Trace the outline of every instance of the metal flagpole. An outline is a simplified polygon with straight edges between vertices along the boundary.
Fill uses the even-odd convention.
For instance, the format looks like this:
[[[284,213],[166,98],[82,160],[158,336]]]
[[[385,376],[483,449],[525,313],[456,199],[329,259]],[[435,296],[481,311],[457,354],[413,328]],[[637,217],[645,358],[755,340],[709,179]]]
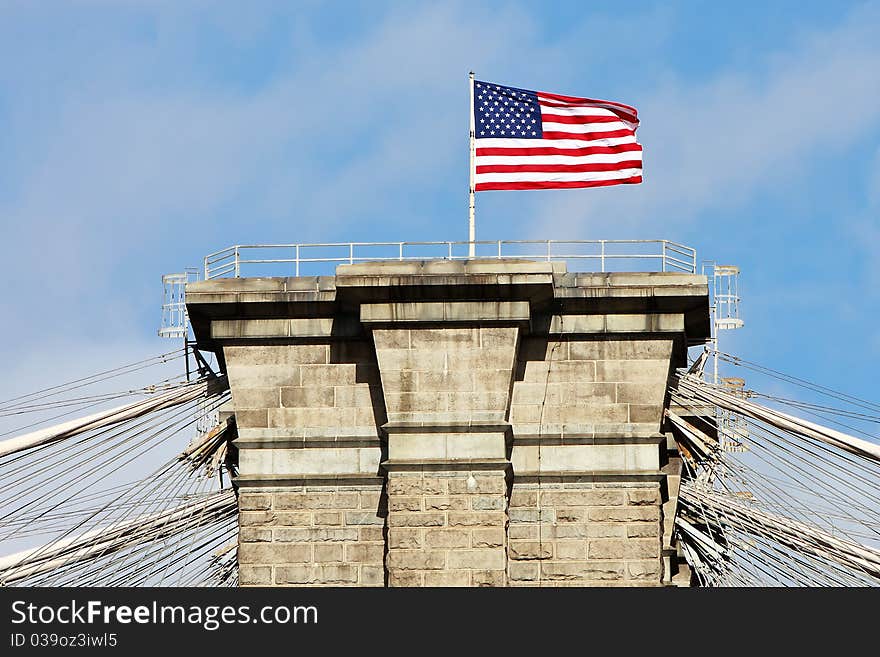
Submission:
[[[475,132],[474,99],[474,73],[469,71],[470,105],[469,111],[470,119],[469,168],[470,168],[469,189],[469,258],[475,258]]]

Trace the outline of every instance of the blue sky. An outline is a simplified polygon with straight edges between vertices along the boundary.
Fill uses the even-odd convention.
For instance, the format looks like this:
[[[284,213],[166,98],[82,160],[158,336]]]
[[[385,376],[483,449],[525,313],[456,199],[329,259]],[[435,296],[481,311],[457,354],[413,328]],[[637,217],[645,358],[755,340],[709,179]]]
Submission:
[[[162,273],[199,265],[204,254],[234,243],[466,239],[467,75],[527,88],[616,100],[639,107],[645,162],[644,185],[568,191],[485,192],[477,196],[479,239],[576,239],[667,238],[698,247],[700,257],[741,266],[746,329],[725,336],[729,352],[866,398],[877,399],[875,377],[880,350],[880,220],[880,4],[813,2],[633,2],[623,5],[575,2],[321,3],[87,0],[32,2],[0,0],[0,209],[6,289],[0,301],[1,398],[38,387],[50,376],[64,380],[171,347],[157,337]]]

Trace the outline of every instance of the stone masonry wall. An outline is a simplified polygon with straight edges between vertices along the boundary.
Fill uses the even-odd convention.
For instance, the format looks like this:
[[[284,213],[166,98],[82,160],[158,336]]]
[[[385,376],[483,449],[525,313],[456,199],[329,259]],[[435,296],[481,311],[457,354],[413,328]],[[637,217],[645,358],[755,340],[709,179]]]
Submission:
[[[374,405],[374,395],[381,399],[381,390],[372,347],[368,341],[351,339],[343,342],[255,345],[229,345],[224,349],[239,434],[245,438],[273,438],[326,439],[363,437],[378,438],[380,424],[385,421],[382,404]]]
[[[241,586],[309,586],[383,586],[385,582],[384,556],[386,503],[382,483],[369,485],[302,486],[259,492],[242,491],[239,500],[240,515],[239,574]]]
[[[514,483],[510,502],[508,535],[509,577],[511,586],[630,586],[659,585],[662,572],[660,498],[659,486],[654,481],[641,486],[631,482],[612,484],[557,480]]]
[[[540,433],[559,433],[563,424],[569,426],[567,433],[620,434],[623,427],[629,432],[654,433],[659,431],[672,349],[672,339],[619,338],[605,339],[580,335],[557,335],[559,336],[523,338],[518,357],[517,379],[514,384],[510,419],[517,434]]]
[[[404,328],[376,328],[372,330],[389,421],[417,421],[425,425],[478,421],[503,421],[507,412],[511,379],[519,330],[514,327],[461,327],[427,328],[411,325]]]
[[[384,586],[384,530],[387,505],[379,472],[382,451],[379,426],[385,421],[374,354],[368,341],[354,339],[320,342],[311,337],[292,344],[228,345],[224,349],[238,429],[240,501],[239,565],[241,585],[273,585]],[[261,483],[252,489],[254,478]]]
[[[663,497],[668,497],[664,406],[669,370],[684,364],[687,346],[709,336],[708,286],[705,277],[679,273],[566,273],[565,263],[502,259],[438,260],[341,264],[335,276],[207,280],[187,285],[187,308],[200,350],[214,350],[229,379],[237,431],[240,582],[242,586],[649,586],[665,584],[663,557],[674,552],[662,532]]]
[[[392,472],[388,476],[389,511],[388,522],[388,569],[390,586],[506,586],[506,486],[504,472]]]
[[[510,415],[514,438],[514,481],[509,514],[508,573],[511,585],[546,586],[575,585],[660,585],[662,568],[660,476],[662,436],[659,432],[673,344],[671,338],[617,335],[607,336],[572,333],[524,338],[520,347]],[[556,326],[565,327],[565,317]]]

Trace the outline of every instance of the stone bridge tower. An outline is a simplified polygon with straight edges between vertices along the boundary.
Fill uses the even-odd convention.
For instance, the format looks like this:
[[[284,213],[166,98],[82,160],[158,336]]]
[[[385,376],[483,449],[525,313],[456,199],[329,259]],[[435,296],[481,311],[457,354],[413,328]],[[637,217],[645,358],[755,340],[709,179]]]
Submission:
[[[710,333],[706,277],[676,273],[566,273],[564,263],[509,260],[431,260],[340,265],[332,277],[219,279],[189,284],[185,298],[199,348],[214,351],[229,377],[238,436],[240,528],[239,560],[241,585],[461,586],[660,585],[678,581],[671,527],[679,474],[663,431],[668,374],[685,363],[686,346],[704,341]]]

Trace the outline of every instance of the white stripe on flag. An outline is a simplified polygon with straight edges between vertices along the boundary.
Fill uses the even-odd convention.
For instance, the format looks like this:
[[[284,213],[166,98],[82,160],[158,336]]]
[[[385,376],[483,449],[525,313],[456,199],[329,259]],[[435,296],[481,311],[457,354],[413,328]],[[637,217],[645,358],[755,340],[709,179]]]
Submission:
[[[583,156],[546,155],[520,156],[482,156],[477,159],[477,166],[508,165],[551,165],[555,164],[566,165],[571,165],[601,163],[613,163],[631,161],[642,161],[642,151],[627,151],[627,152],[607,154],[598,154]]]
[[[607,138],[593,140],[563,139],[556,140],[496,138],[477,138],[476,149],[487,148],[546,148],[550,147],[563,149],[570,148],[580,148],[596,146],[614,146],[624,144],[636,143],[636,135],[629,135],[621,137]]]
[[[607,109],[596,107],[560,107],[541,104],[542,113],[547,114],[553,114],[561,116],[600,116],[605,117],[612,116],[619,119],[619,116]]]
[[[642,168],[632,168],[613,171],[585,172],[525,172],[503,173],[476,173],[476,184],[487,183],[516,182],[537,182],[550,181],[559,182],[592,181],[623,179],[642,175]]]
[[[624,129],[630,129],[626,123],[620,121],[604,123],[574,124],[559,123],[543,121],[543,131],[555,131],[571,133],[579,133],[602,132]]]

